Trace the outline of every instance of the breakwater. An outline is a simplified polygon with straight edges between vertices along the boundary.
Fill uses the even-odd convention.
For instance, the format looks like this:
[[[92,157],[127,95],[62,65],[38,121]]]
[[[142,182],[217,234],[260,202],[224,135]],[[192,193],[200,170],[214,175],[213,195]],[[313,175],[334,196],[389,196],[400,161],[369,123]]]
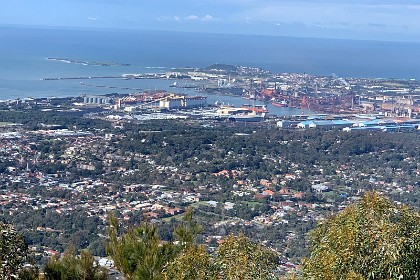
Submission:
[[[58,80],[76,80],[93,79],[120,79],[124,77],[122,76],[87,76],[83,77],[50,77],[40,79],[43,80],[49,81],[50,79],[51,81]]]

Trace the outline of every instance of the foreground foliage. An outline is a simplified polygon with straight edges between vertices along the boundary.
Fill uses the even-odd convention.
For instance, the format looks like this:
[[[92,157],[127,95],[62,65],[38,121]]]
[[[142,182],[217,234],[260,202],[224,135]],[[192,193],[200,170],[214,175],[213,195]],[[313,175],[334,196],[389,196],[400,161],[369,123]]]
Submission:
[[[114,261],[116,268],[128,279],[162,279],[161,273],[165,264],[171,259],[174,253],[174,249],[171,243],[162,243],[159,236],[157,229],[152,223],[144,223],[137,227],[129,229],[128,232],[120,236],[118,235],[119,229],[118,221],[113,215],[110,218],[109,241],[107,245],[107,251]]]
[[[23,265],[27,258],[28,253],[28,249],[23,237],[10,225],[0,222],[0,279],[9,279],[16,278],[16,276]]]
[[[209,255],[204,246],[188,246],[173,260],[167,264],[163,273],[164,279],[173,279],[186,280],[190,279],[205,280],[213,279],[214,277],[213,265]]]
[[[139,226],[129,229],[125,234],[119,234],[120,229],[116,218],[111,215],[110,219],[109,240],[107,248],[109,254],[113,259],[118,270],[122,272],[127,279],[148,279],[152,280],[159,279],[229,279],[274,279],[272,272],[275,268],[277,263],[276,254],[264,247],[252,242],[243,235],[235,236],[231,235],[224,239],[216,250],[215,254],[209,254],[204,246],[196,244],[196,237],[202,229],[192,218],[192,211],[188,210],[185,214],[184,221],[174,229],[175,242],[164,242],[160,238],[155,225],[145,222]]]
[[[310,235],[311,249],[310,258],[304,261],[303,270],[304,279],[420,279],[420,212],[411,211],[407,207],[394,205],[392,202],[376,193],[367,193],[360,202],[350,205],[342,212],[331,217],[319,225]]]
[[[243,235],[235,236],[231,235],[226,238],[218,248],[216,252],[215,267],[217,279],[274,279],[274,275],[272,273],[276,266],[277,262],[276,254],[270,251],[266,248],[258,244],[252,242]]]
[[[262,246],[252,242],[243,235],[236,236],[230,235],[221,241],[223,242],[218,246],[214,255],[210,255],[202,245],[190,245],[184,250],[171,262],[166,267],[164,273],[165,279],[200,279],[204,280],[209,279],[227,279],[231,280],[262,279],[260,280],[276,279],[273,273],[277,263],[277,258],[275,253]]]
[[[58,279],[67,280],[73,279],[76,280],[104,280],[108,279],[108,271],[104,268],[100,267],[95,261],[91,253],[87,250],[83,250],[80,252],[80,256],[76,256],[74,249],[70,249],[65,252],[63,258],[54,257],[50,259],[46,266],[44,270],[45,278],[48,280],[60,280]]]

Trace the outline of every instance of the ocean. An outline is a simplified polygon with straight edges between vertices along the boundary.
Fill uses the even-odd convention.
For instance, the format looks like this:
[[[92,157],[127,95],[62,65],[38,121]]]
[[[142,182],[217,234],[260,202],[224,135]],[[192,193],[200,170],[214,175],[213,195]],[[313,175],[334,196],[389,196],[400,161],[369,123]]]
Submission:
[[[107,76],[133,73],[165,72],[175,67],[204,67],[217,63],[258,67],[277,73],[294,72],[327,75],[335,74],[344,77],[396,78],[401,79],[420,79],[420,43],[389,42],[304,38],[264,36],[190,33],[154,31],[96,30],[77,30],[46,28],[33,28],[2,26],[0,30],[0,100],[30,97],[48,97],[77,96],[84,93],[89,94],[126,93],[131,90],[88,87],[80,84],[80,80],[69,80],[47,81],[41,79],[52,77]],[[145,89],[169,89],[170,81],[156,80],[127,80],[99,79],[88,83]],[[94,62],[126,63],[132,66],[100,66],[69,63],[47,60],[48,57]]]

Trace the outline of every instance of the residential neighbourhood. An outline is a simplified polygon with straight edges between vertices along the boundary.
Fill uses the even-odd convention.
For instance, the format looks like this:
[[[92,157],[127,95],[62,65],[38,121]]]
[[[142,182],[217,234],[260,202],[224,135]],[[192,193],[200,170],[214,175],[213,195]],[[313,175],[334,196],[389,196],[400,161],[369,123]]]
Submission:
[[[23,231],[33,252],[41,259],[62,252],[70,242],[78,248],[90,248],[98,257],[105,256],[104,244],[109,213],[114,212],[128,225],[135,225],[145,220],[157,223],[164,238],[170,238],[175,224],[181,219],[187,208],[192,208],[205,229],[199,239],[211,248],[226,234],[242,232],[270,247],[283,257],[280,269],[285,272],[299,265],[298,259],[304,255],[305,235],[318,222],[360,198],[366,190],[374,189],[393,198],[398,202],[418,206],[412,198],[417,197],[420,171],[411,144],[419,145],[412,131],[401,135],[413,142],[402,144],[399,136],[391,133],[363,134],[354,143],[348,133],[335,130],[322,132],[287,130],[278,127],[275,122],[265,127],[253,125],[240,126],[223,123],[204,129],[201,122],[167,121],[160,123],[151,121],[143,124],[126,124],[132,127],[99,129],[94,127],[84,129],[64,130],[55,126],[32,130],[25,126],[3,124],[0,143],[1,175],[0,210],[4,219]],[[387,148],[377,141],[377,137],[389,137]],[[271,136],[263,139],[257,136],[269,130]],[[319,141],[324,142],[325,148],[319,148]],[[357,145],[346,150],[344,145]]]
[[[366,191],[375,190],[391,198],[397,203],[418,207],[420,167],[417,160],[420,143],[417,138],[420,124],[417,114],[419,84],[415,81],[402,81],[314,76],[306,74],[274,74],[258,68],[216,65],[205,70],[190,69],[186,72],[173,72],[160,76],[147,77],[132,75],[123,79],[179,79],[182,75],[183,85],[174,84],[180,91],[190,87],[204,95],[194,97],[162,90],[120,95],[7,100],[0,105],[0,156],[0,210],[2,221],[12,224],[22,232],[38,262],[42,263],[51,256],[62,254],[71,244],[76,250],[88,248],[102,264],[113,267],[105,257],[110,213],[116,214],[126,229],[146,221],[156,225],[163,240],[172,241],[174,229],[183,220],[187,210],[192,209],[197,222],[204,227],[197,240],[212,251],[230,234],[244,234],[256,242],[263,244],[281,257],[278,273],[285,273],[299,267],[301,258],[307,255],[308,233],[321,221],[360,199]],[[262,102],[266,105],[234,107],[228,104],[208,104],[209,94],[217,94],[230,100],[244,99],[252,103]],[[268,106],[280,107],[274,113],[266,112]],[[408,95],[402,99],[399,89]]]

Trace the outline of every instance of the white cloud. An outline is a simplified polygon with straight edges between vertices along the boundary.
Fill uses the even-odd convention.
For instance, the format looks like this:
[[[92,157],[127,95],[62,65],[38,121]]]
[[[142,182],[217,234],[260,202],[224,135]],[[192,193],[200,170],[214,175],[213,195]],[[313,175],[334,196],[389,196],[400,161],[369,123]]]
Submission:
[[[95,21],[97,20],[97,17],[94,17],[90,16],[89,15],[88,20]]]
[[[192,14],[191,15],[183,17],[179,16],[175,16],[174,15],[173,20],[178,22],[185,21],[200,21],[207,22],[214,21],[215,19],[213,16],[209,15],[208,14],[202,17]],[[157,17],[159,18],[155,18],[159,21],[163,21],[169,18],[167,18]]]
[[[185,18],[188,20],[198,20],[199,18],[199,17],[195,15],[191,15]]]
[[[206,15],[200,20],[205,21],[212,21],[215,19],[210,15]]]
[[[260,5],[256,5],[232,15],[231,19],[238,22],[243,22],[247,23],[251,22],[271,22],[275,24],[279,22],[298,23],[304,24],[309,26],[312,25],[316,27],[343,27],[339,22],[345,22],[355,26],[357,25],[364,29],[367,26],[372,26],[371,23],[382,26],[384,28],[397,27],[398,25],[405,24],[413,29],[418,29],[420,25],[417,19],[417,14],[416,9],[420,9],[420,5],[410,5],[396,4],[392,5],[378,4],[374,4],[372,0],[370,4],[362,4],[356,1],[356,4],[346,2],[334,3],[336,1],[326,0],[311,3],[302,0],[297,2],[283,1],[275,2],[267,1]]]

